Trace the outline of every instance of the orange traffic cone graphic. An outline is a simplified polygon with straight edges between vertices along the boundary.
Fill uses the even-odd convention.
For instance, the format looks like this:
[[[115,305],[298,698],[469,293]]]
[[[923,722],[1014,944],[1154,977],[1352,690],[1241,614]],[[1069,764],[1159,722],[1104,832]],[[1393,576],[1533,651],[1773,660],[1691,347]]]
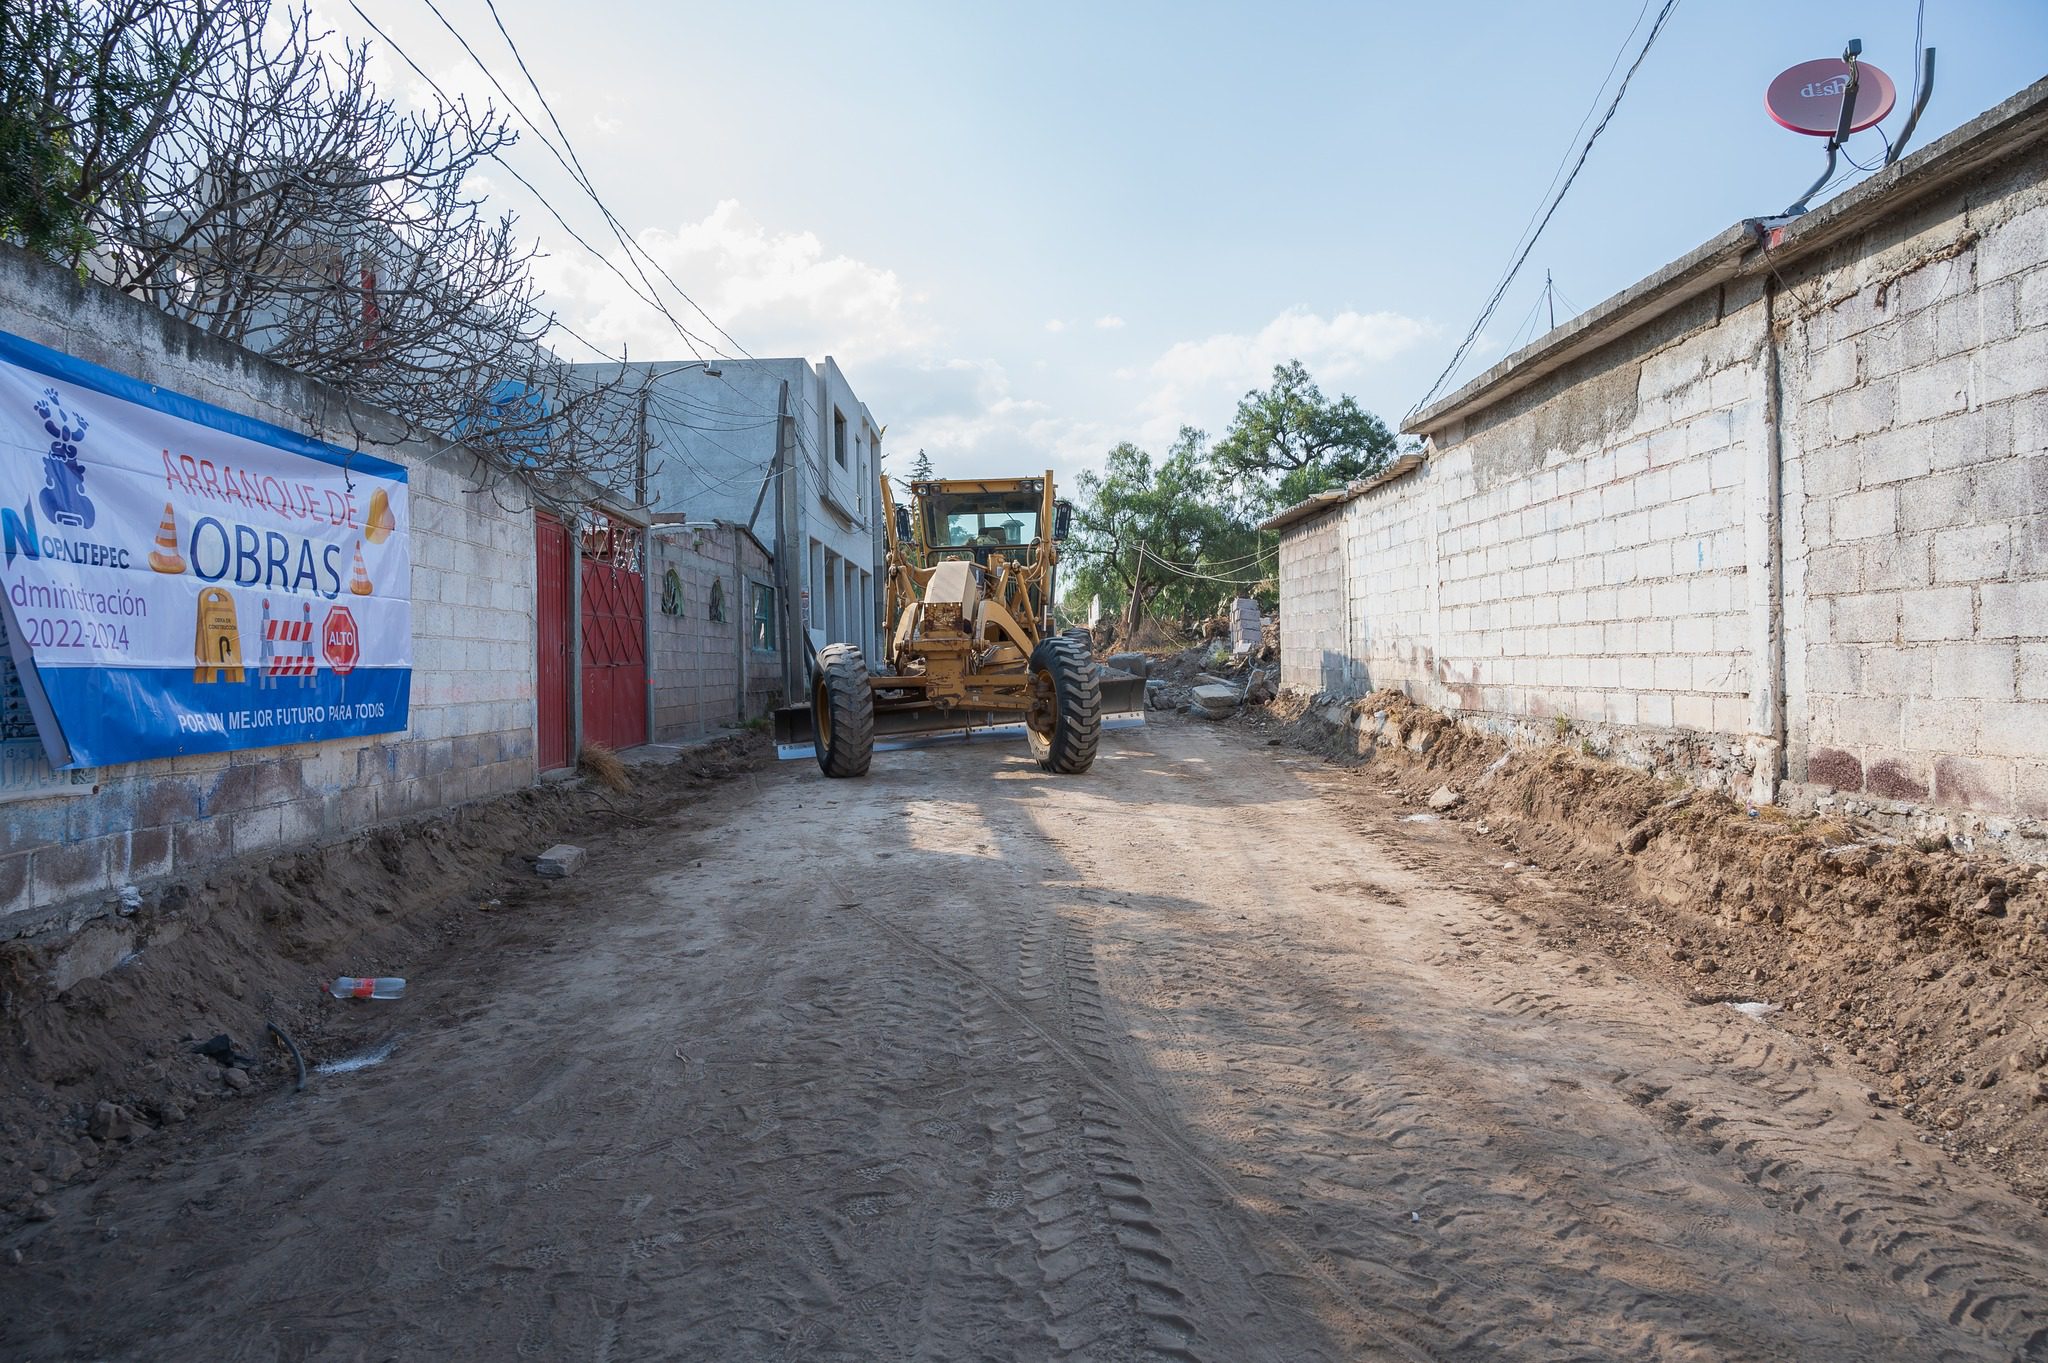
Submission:
[[[373,590],[372,584],[367,574],[363,557],[361,540],[358,539],[355,549],[351,581],[349,587],[351,593],[360,596],[369,596]]]
[[[149,555],[150,566],[159,573],[172,574],[183,574],[188,567],[178,551],[177,529],[172,505],[167,501],[154,548]]]

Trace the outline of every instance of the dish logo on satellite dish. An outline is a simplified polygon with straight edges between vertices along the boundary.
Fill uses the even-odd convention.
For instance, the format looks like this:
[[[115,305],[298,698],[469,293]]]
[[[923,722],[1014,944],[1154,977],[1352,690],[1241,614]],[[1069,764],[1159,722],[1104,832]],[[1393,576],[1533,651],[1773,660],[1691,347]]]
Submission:
[[[1800,88],[1799,93],[1803,98],[1838,98],[1846,92],[1848,81],[1845,73],[1824,82],[1810,83]]]

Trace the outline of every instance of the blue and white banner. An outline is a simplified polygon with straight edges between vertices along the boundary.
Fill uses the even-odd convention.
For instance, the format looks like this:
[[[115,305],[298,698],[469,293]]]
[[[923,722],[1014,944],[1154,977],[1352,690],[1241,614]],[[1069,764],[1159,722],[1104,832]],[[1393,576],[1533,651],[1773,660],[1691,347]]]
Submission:
[[[0,331],[0,604],[21,683],[52,767],[63,769],[397,731],[406,728],[411,672],[409,509],[406,468],[181,396]]]

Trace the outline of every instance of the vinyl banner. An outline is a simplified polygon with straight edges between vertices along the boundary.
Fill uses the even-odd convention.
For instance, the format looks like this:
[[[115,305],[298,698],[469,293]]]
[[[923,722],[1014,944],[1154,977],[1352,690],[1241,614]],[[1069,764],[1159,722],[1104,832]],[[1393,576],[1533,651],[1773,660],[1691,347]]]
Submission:
[[[406,728],[411,668],[409,510],[406,468],[178,395],[0,331],[0,600],[21,686],[53,768],[65,769],[397,731]]]

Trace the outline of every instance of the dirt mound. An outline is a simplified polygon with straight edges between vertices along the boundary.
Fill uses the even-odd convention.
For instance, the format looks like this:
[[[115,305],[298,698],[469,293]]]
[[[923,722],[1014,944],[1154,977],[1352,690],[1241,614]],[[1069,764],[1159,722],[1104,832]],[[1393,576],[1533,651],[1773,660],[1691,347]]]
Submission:
[[[1335,759],[1374,762],[1388,782],[1419,805],[1448,786],[1438,817],[1467,819],[1522,858],[1582,877],[1636,912],[1602,914],[1574,926],[1617,952],[1684,977],[1696,997],[1781,1007],[1774,1020],[1813,1039],[1825,1057],[1867,1068],[1871,1100],[1922,1124],[1925,1138],[1994,1163],[2036,1199],[2048,1197],[2048,948],[2048,871],[1931,845],[1911,845],[1850,820],[1797,817],[1662,779],[1558,745],[1511,749],[1393,691],[1349,702],[1286,696],[1253,719]]]
[[[326,847],[229,864],[158,889],[132,915],[96,918],[77,931],[0,942],[0,1149],[0,1204],[33,1215],[38,1185],[84,1178],[125,1146],[241,1091],[249,1072],[282,1077],[292,1062],[265,1030],[277,1022],[314,1062],[346,1041],[347,1014],[320,990],[337,976],[402,975],[464,935],[481,915],[502,911],[539,892],[531,862],[549,843],[651,820],[691,799],[691,791],[758,763],[765,745],[749,736],[689,749],[673,763],[634,767],[634,795],[625,799],[576,783],[542,787],[424,819],[375,829]],[[193,1046],[222,1033],[248,1064],[196,1053]]]

